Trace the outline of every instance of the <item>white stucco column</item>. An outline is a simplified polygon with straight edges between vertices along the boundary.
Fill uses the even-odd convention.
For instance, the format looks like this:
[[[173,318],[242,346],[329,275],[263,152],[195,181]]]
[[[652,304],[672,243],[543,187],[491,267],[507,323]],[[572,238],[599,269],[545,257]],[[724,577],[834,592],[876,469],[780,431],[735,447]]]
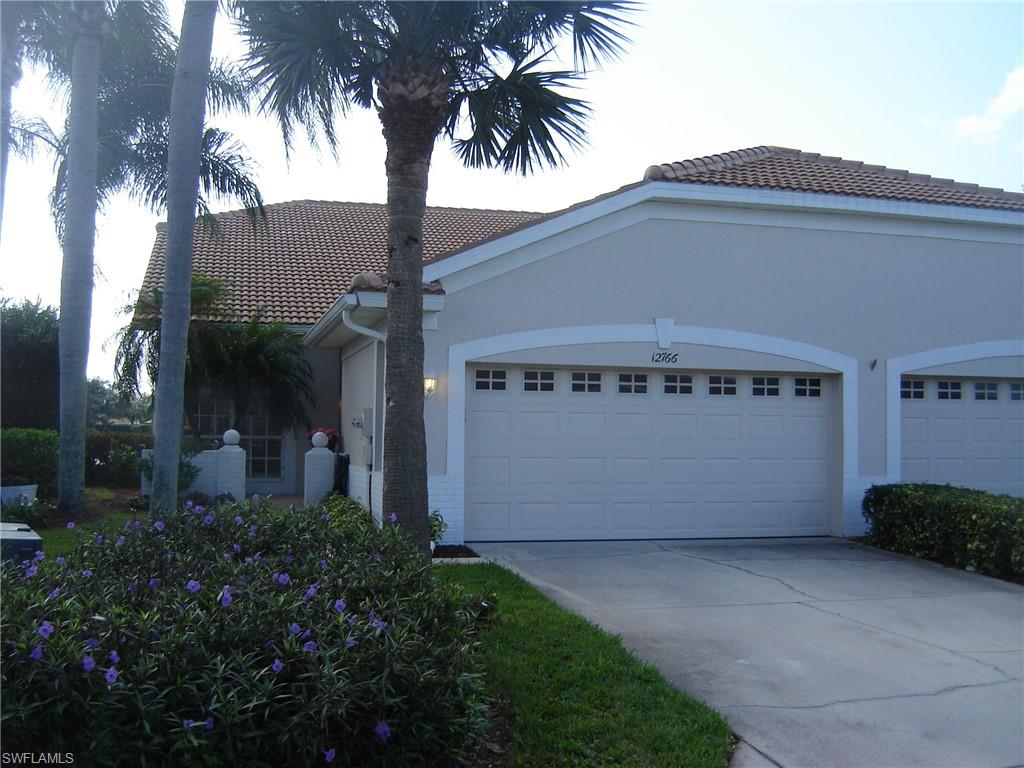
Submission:
[[[304,486],[304,505],[308,506],[319,503],[333,488],[334,482],[335,454],[327,448],[328,436],[322,432],[316,432],[312,438],[312,447],[305,455]]]
[[[223,446],[216,453],[216,496],[228,492],[237,500],[244,500],[246,493],[245,483],[246,475],[246,459],[245,452],[240,446],[240,435],[237,430],[229,429],[223,435]]]

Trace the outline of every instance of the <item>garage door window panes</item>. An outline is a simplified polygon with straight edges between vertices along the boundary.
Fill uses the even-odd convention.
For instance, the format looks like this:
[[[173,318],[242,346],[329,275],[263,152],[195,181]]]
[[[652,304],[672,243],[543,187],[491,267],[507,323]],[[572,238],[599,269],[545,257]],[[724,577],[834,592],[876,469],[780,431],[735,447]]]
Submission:
[[[737,395],[737,379],[733,376],[710,375],[708,381],[708,394],[713,396],[726,395]]]
[[[1024,382],[1010,382],[1010,399],[1013,401],[1019,401],[1024,400]]]
[[[752,377],[752,395],[760,397],[768,396],[771,397],[778,397],[780,393],[779,386],[779,377],[757,376]]]
[[[922,380],[903,380],[901,383],[901,399],[925,399],[925,382]]]
[[[590,371],[573,371],[571,374],[571,391],[575,393],[599,393],[601,390],[601,373]]]
[[[942,400],[961,400],[962,396],[962,387],[961,382],[939,381],[937,384],[937,399]]]
[[[794,379],[794,395],[797,397],[821,397],[821,378],[808,378],[798,377]]]
[[[673,395],[680,394],[684,394],[689,395],[693,393],[692,377],[690,375],[670,374],[664,375],[664,393]]]
[[[642,374],[620,373],[618,376],[618,392],[621,394],[647,394],[647,374]]]
[[[554,371],[544,371],[528,370],[524,372],[524,391],[531,392],[554,392]]]
[[[476,371],[475,378],[475,389],[479,391],[504,391],[506,388],[507,376],[507,370],[501,370],[481,369]]]
[[[993,401],[998,400],[998,384],[995,382],[975,382],[974,387],[974,399],[982,401]]]

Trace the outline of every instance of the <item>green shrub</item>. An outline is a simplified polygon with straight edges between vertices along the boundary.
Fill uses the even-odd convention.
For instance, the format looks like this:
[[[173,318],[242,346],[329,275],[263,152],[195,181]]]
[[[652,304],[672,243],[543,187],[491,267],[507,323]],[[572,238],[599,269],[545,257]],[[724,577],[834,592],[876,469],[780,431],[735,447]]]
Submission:
[[[56,513],[56,509],[54,505],[37,498],[29,503],[19,499],[13,502],[5,504],[0,507],[0,520],[7,522],[19,522],[24,523],[35,529],[45,528]]]
[[[56,431],[24,428],[0,429],[0,473],[5,478],[12,476],[27,478],[31,484],[39,484],[38,494],[46,499],[55,496],[57,483],[58,437]]]
[[[863,511],[869,525],[867,541],[875,546],[964,568],[970,567],[981,573],[1008,578],[1024,576],[1024,499],[994,495],[978,490],[926,484],[895,484],[870,487],[864,498]]]
[[[276,509],[264,500],[227,504],[208,510],[194,505],[161,521],[129,522],[119,534],[85,535],[67,560],[45,559],[4,567],[0,683],[4,704],[0,719],[5,751],[73,752],[87,765],[324,765],[329,754],[336,765],[451,766],[467,760],[483,728],[483,692],[475,656],[474,615],[454,592],[434,583],[430,562],[415,550],[396,525],[377,529],[363,509],[351,501],[331,498],[323,506],[295,512]]]
[[[86,484],[92,486],[103,486],[121,488],[138,487],[140,480],[140,451],[144,448],[153,448],[153,439],[151,434],[135,434],[123,432],[89,431],[86,435]]]

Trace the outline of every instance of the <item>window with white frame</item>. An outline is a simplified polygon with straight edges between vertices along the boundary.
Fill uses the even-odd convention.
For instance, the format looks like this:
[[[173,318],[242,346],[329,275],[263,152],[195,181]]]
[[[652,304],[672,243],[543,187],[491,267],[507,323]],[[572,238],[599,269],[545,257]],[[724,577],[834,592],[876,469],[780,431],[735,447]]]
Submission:
[[[621,373],[618,376],[618,392],[621,394],[647,394],[647,374]]]
[[[593,371],[573,371],[571,374],[571,391],[575,393],[597,393],[601,392],[601,373]]]
[[[794,395],[797,397],[821,397],[821,378],[797,377],[794,380]]]
[[[962,386],[961,382],[951,381],[937,381],[937,399],[942,400],[962,400]]]
[[[723,395],[737,395],[737,380],[735,376],[712,375],[708,377],[708,394],[716,396]]]
[[[664,374],[664,394],[680,395],[684,394],[688,395],[693,393],[693,384],[691,375],[675,374]]]
[[[925,399],[925,382],[922,380],[913,380],[903,379],[901,382],[901,391],[900,393],[901,399]]]
[[[754,376],[752,379],[752,395],[760,397],[778,397],[780,393],[779,382],[779,377],[771,376]]]
[[[1024,382],[1010,382],[1010,401],[1020,401],[1024,400]]]
[[[974,382],[974,399],[982,401],[993,401],[998,400],[998,382]]]
[[[479,391],[503,391],[506,389],[507,377],[507,371],[499,369],[478,369],[475,373],[475,389]]]
[[[524,372],[524,391],[531,392],[553,392],[555,387],[554,380],[554,371],[546,370],[528,370]]]
[[[280,479],[282,475],[282,431],[276,418],[265,414],[251,414],[238,418],[235,427],[240,433],[240,447],[246,452],[246,476],[250,479]],[[223,400],[206,400],[199,403],[195,424],[198,431],[198,440],[205,442],[221,441],[224,431],[231,427],[230,402]]]

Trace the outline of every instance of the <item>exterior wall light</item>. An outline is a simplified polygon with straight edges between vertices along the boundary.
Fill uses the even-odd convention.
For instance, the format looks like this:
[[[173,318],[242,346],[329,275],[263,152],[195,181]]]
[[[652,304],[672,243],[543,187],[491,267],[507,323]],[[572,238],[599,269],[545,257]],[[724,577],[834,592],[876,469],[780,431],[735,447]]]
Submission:
[[[437,387],[437,379],[434,377],[425,377],[423,380],[425,398],[429,399],[434,393]]]

